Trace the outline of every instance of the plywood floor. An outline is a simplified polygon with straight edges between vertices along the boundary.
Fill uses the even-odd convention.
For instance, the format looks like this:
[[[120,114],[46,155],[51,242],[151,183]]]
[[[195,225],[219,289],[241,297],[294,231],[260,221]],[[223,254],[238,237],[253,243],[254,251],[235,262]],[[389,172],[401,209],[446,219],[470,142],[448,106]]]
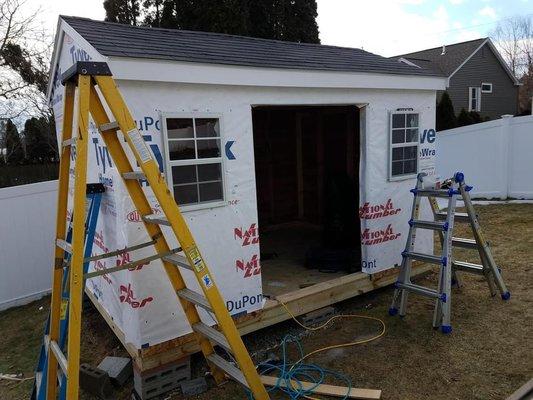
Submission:
[[[346,275],[345,271],[330,273],[320,272],[316,269],[308,269],[304,267],[305,255],[310,248],[321,244],[321,229],[313,225],[295,222],[290,224],[286,224],[261,233],[261,265],[263,288],[263,295],[272,297],[301,289],[308,286],[323,282]]]

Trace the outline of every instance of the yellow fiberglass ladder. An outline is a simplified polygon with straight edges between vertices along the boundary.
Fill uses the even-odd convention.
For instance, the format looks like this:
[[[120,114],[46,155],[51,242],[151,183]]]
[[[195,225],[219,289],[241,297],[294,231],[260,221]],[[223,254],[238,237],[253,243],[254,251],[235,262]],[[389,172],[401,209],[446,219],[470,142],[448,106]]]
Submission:
[[[82,300],[84,280],[131,267],[133,263],[101,271],[83,273],[84,251],[87,162],[89,114],[95,122],[136,208],[141,216],[151,241],[145,244],[155,248],[156,255],[138,261],[143,262],[160,259],[186,316],[197,338],[200,347],[211,369],[216,383],[222,383],[227,375],[248,388],[256,400],[270,399],[267,392],[245,347],[212,276],[197,247],[190,231],[151,153],[138,130],[136,124],[113,79],[108,65],[103,62],[78,62],[61,76],[65,89],[56,233],[55,267],[53,277],[49,335],[46,341],[50,350],[46,370],[46,400],[57,400],[58,391],[65,393],[68,400],[79,399],[79,376]],[[75,150],[72,243],[67,247],[71,255],[68,271],[64,272],[65,232],[66,228],[71,150]],[[58,345],[60,329],[62,298],[61,285],[64,273],[69,274],[70,298],[68,309],[69,316],[67,354]],[[139,182],[146,178],[165,215],[153,215],[151,206]],[[185,268],[193,271],[204,294],[187,288],[179,268]],[[213,315],[220,331],[201,322],[197,307],[202,307]],[[159,225],[170,226],[181,247],[171,249]],[[119,129],[142,171],[134,171],[118,134]],[[214,343],[232,353],[237,365],[230,363],[214,352]],[[76,93],[78,98],[77,104],[78,122],[77,131],[73,137],[73,115]],[[58,378],[66,377],[66,390],[59,387]],[[109,120],[103,101],[107,104],[114,121]],[[116,255],[116,250],[107,256]],[[182,250],[185,256],[178,255]]]

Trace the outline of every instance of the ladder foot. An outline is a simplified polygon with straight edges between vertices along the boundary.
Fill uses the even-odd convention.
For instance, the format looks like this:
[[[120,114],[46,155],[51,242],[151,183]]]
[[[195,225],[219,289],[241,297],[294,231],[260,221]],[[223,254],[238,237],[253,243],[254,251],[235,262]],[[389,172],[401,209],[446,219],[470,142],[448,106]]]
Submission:
[[[388,313],[390,316],[394,316],[398,314],[398,309],[394,307],[390,307],[392,308],[389,308]]]
[[[508,291],[502,294],[501,295],[502,300],[506,301],[510,299],[511,295],[512,294]]]
[[[441,332],[444,334],[451,334],[452,332],[452,327],[449,325],[442,325],[441,328]]]

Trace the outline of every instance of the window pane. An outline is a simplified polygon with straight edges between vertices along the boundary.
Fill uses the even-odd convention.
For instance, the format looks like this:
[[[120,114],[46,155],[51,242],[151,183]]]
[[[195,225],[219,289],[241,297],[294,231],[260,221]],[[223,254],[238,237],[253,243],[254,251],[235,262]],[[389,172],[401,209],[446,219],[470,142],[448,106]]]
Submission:
[[[198,202],[198,195],[197,184],[192,184],[194,185],[174,186],[174,195],[176,202],[180,205],[189,204]]]
[[[200,197],[200,201],[202,202],[218,200],[223,200],[222,187],[222,182],[216,182],[212,183],[204,183],[199,185]]]
[[[404,150],[403,159],[406,160],[416,159],[417,157],[417,146],[408,146],[403,148]]]
[[[392,148],[392,160],[395,161],[399,160],[403,160],[403,147]]]
[[[403,173],[403,161],[399,161],[395,162],[392,162],[392,176],[402,175]]]
[[[207,119],[201,118],[203,119],[195,119],[196,127],[196,137],[219,137],[220,135],[219,127],[219,123],[218,119]]]
[[[196,165],[188,165],[186,166],[172,166],[172,172],[173,184],[196,183],[197,179],[196,170]]]
[[[170,160],[174,160],[195,159],[194,140],[169,140],[168,143]]]
[[[395,128],[401,128],[405,127],[405,114],[393,114],[392,119],[392,127]]]
[[[407,129],[406,132],[406,137],[405,141],[408,142],[418,142],[418,129]]]
[[[168,138],[173,139],[192,138],[194,137],[193,126],[193,119],[170,118],[166,118]]]
[[[420,126],[417,124],[419,123],[418,118],[418,114],[407,114],[407,127],[416,127]]]
[[[418,161],[414,160],[403,161],[404,166],[404,170],[403,173],[406,174],[411,174],[416,173],[417,166],[417,162]]]
[[[197,140],[198,158],[213,158],[220,157],[221,153],[220,152],[220,140]]]
[[[404,143],[405,141],[405,130],[401,129],[399,130],[393,130],[392,133],[392,142],[393,144],[400,143]]]
[[[198,179],[200,182],[204,181],[208,181],[221,180],[221,163],[215,163],[213,164],[201,164],[197,165],[198,171]]]

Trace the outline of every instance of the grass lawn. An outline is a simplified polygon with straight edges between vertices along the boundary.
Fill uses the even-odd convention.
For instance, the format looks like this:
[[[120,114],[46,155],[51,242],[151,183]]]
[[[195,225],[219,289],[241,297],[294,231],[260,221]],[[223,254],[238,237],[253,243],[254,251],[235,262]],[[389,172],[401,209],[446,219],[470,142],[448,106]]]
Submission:
[[[453,291],[452,319],[453,335],[446,336],[431,329],[433,302],[412,294],[409,299],[408,314],[404,319],[388,317],[387,311],[392,295],[392,288],[383,289],[337,304],[340,313],[356,313],[382,318],[387,323],[387,332],[382,338],[364,345],[321,352],[306,360],[349,376],[356,387],[383,389],[383,399],[398,400],[410,399],[457,400],[477,399],[481,400],[504,399],[533,376],[533,204],[503,204],[476,207],[487,238],[491,243],[496,262],[502,267],[504,279],[512,294],[511,301],[503,302],[499,297],[491,298],[485,281],[478,276],[461,274],[462,287]],[[44,322],[46,318],[48,298],[34,303],[0,313],[0,373],[23,373],[31,377],[38,354]],[[90,311],[85,314],[83,332],[82,361],[97,365],[105,355],[125,355],[118,341],[96,312]],[[371,335],[379,329],[376,323],[362,320],[347,319],[335,322],[324,329],[305,336],[302,340],[305,352],[330,345],[357,340]],[[0,381],[0,399],[28,399],[32,381],[18,382]],[[195,398],[204,400],[213,399],[246,399],[244,391],[235,383],[230,383]],[[287,330],[293,332],[298,329],[292,321],[258,332],[253,336],[266,335],[270,332]],[[477,262],[476,254],[462,250],[456,252],[456,259]],[[436,286],[437,274],[431,273],[417,281],[420,285]],[[469,237],[463,224],[458,224],[455,236]],[[120,399],[130,398],[131,384],[116,396]],[[259,342],[246,340],[254,352]],[[273,398],[287,398],[277,394]],[[179,394],[170,399],[181,399]]]

